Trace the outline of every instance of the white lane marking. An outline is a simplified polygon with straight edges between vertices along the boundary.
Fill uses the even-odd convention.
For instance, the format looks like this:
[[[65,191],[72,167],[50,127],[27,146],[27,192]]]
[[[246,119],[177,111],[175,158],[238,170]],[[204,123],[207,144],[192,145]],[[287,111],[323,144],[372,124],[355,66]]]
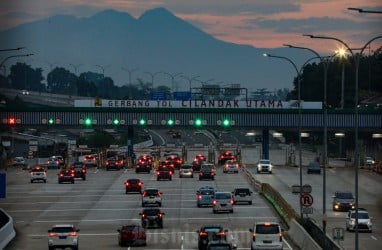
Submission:
[[[55,223],[70,222],[74,223],[87,222],[96,222],[96,223],[101,222],[105,222],[126,221],[140,221],[140,219],[123,219],[118,218],[114,219],[93,219],[95,220],[90,219],[70,220],[37,220],[32,222],[35,223]],[[268,219],[266,220],[274,219],[278,219],[275,217],[255,217],[252,216],[248,217],[238,217],[230,218],[232,220],[241,220],[256,219],[260,220],[261,219]],[[203,221],[207,220],[211,220],[211,218],[210,217],[206,217],[204,218],[181,218],[183,219],[175,218],[168,218],[165,220],[170,221],[196,220],[203,220]],[[224,218],[226,220],[229,218]]]
[[[372,239],[374,240],[378,240],[375,236],[371,236]]]
[[[283,238],[283,242],[287,245],[288,249],[291,249],[292,250],[292,248],[290,244],[286,241],[284,237]]]
[[[99,172],[99,169],[96,169],[93,173],[95,174]]]
[[[181,250],[185,249],[184,248],[184,243],[183,240],[184,242],[184,237],[185,236],[181,235]]]
[[[19,210],[9,210],[8,212],[14,213],[18,213],[37,212],[59,212],[78,211],[88,211],[86,212],[95,211],[134,211],[137,209],[135,208],[95,208],[91,209],[85,208],[84,209],[78,208],[66,208],[64,209],[39,209]],[[187,208],[188,207],[184,207],[180,208],[163,208],[163,210],[195,210],[195,207],[191,207]],[[237,218],[239,217],[235,217],[233,218]],[[252,207],[255,208],[257,207]],[[252,217],[247,217],[250,218]]]

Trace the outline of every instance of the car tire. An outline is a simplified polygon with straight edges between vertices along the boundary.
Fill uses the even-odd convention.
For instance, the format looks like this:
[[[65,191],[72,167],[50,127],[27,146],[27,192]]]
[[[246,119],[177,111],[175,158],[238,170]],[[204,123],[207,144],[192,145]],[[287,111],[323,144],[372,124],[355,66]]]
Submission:
[[[252,205],[252,201],[249,201],[249,205]]]
[[[199,204],[197,204],[197,207],[200,208],[202,206]]]
[[[161,207],[162,205],[162,203],[158,203],[158,206]]]
[[[141,206],[142,204],[142,207],[145,207],[145,203],[142,202]]]
[[[172,177],[170,177],[169,180],[172,181]]]
[[[76,182],[74,180],[70,182],[73,184]]]
[[[232,210],[234,209],[230,210],[230,214],[231,213],[235,212]]]
[[[269,171],[269,174],[272,174],[272,171]]]
[[[33,183],[33,180],[30,180],[30,183]]]
[[[157,181],[161,180],[159,179],[161,178],[157,178]]]
[[[50,250],[54,250],[56,248],[53,246],[48,246],[48,249]]]
[[[213,210],[213,213],[216,214],[218,212],[215,210]]]

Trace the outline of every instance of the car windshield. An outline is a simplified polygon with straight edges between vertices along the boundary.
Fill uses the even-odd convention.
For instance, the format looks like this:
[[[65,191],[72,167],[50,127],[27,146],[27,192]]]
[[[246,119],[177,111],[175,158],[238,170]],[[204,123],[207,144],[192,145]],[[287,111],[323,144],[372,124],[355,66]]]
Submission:
[[[260,163],[263,164],[270,164],[270,161],[268,160],[260,160]]]
[[[369,217],[368,213],[364,213],[358,212],[358,218],[361,219],[369,219]],[[351,218],[355,218],[356,217],[356,213],[355,212],[351,214]]]
[[[217,233],[221,231],[221,228],[219,227],[207,227],[202,231],[209,233]]]
[[[213,167],[213,165],[202,165],[202,169],[208,171],[210,171]]]
[[[159,209],[148,209],[146,210],[145,210],[142,212],[148,216],[152,216],[157,215],[161,212],[160,211]]]
[[[51,232],[60,233],[74,232],[76,230],[72,227],[55,227],[53,228],[52,228]]]
[[[342,199],[353,199],[353,197],[352,193],[337,193],[337,198]]]
[[[245,189],[237,189],[235,190],[235,194],[250,194],[250,193],[249,189],[247,189],[243,188]]]
[[[256,233],[263,234],[278,234],[279,232],[279,226],[277,225],[257,225],[256,228]]]
[[[35,168],[30,171],[32,172],[42,172],[46,171],[42,168]]]
[[[218,199],[231,199],[231,193],[215,193],[215,198]]]
[[[157,196],[158,194],[158,190],[147,190],[144,192],[144,196]]]

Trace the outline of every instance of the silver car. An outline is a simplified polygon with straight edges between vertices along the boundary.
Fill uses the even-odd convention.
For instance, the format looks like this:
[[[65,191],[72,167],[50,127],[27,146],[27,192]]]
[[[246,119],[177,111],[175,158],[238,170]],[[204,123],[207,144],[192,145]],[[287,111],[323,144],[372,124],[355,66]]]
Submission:
[[[233,213],[233,203],[232,192],[220,191],[214,193],[212,204],[213,208],[213,213],[224,212],[228,212]]]
[[[78,245],[79,237],[78,235],[79,229],[77,229],[71,224],[57,224],[59,225],[55,225],[49,230],[48,231],[48,246],[49,250],[52,250],[56,248],[71,248],[74,250],[78,250]]]
[[[372,217],[370,217],[368,212],[366,209],[360,208],[358,210],[358,229],[359,231],[363,231],[372,232]],[[355,223],[356,219],[356,210],[349,210],[346,220],[346,227],[347,231],[355,231],[356,227]]]
[[[265,172],[271,174],[272,174],[273,169],[273,165],[271,164],[270,160],[266,159],[261,159],[257,164],[257,173],[261,173]]]
[[[162,198],[161,196],[162,192],[155,188],[147,188],[143,191],[142,196],[142,207],[148,206],[146,205],[152,206],[152,205],[161,207],[162,205]]]
[[[179,170],[179,178],[186,177],[194,178],[193,177],[193,166],[190,164],[182,164]]]
[[[45,169],[39,166],[36,166],[30,170],[30,182],[32,183],[36,181],[43,181],[45,184],[47,180],[47,177]]]

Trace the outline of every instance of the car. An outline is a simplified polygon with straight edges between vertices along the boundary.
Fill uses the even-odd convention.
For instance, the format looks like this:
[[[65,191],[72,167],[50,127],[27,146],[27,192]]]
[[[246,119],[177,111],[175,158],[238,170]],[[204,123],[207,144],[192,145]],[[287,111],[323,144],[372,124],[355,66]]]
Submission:
[[[233,213],[233,206],[234,202],[233,200],[232,193],[227,191],[218,191],[214,193],[214,194],[212,202],[213,213],[224,212],[228,212]]]
[[[359,208],[358,211],[358,231],[366,231],[371,233],[373,224],[372,223],[372,217],[370,217],[368,212],[367,210],[363,208]],[[346,230],[349,231],[355,231],[356,227],[356,215],[357,209],[353,209],[348,211],[348,214],[346,218]]]
[[[109,157],[105,163],[106,172],[107,171],[112,170],[116,170],[120,171],[123,166],[119,160],[115,157],[110,157],[110,159]]]
[[[131,178],[133,179],[129,179],[124,182],[125,188],[125,193],[127,194],[133,192],[137,192],[141,194],[142,192],[142,188],[143,182],[139,179]]]
[[[82,162],[87,166],[92,167],[90,166],[97,167],[98,165],[98,161],[97,156],[93,154],[88,154],[90,155],[85,155],[83,158]]]
[[[118,245],[121,246],[145,246],[147,245],[146,240],[146,234],[145,229],[141,226],[137,224],[130,224],[128,225],[124,225],[120,227],[122,228],[117,229],[118,235]]]
[[[223,173],[238,173],[240,164],[237,161],[233,160],[227,160],[223,166]]]
[[[231,243],[226,240],[212,240],[211,242],[210,240],[207,246],[207,250],[233,250],[237,249],[237,245]]]
[[[196,191],[197,198],[196,203],[197,203],[197,207],[208,206],[212,206],[212,203],[215,190],[214,188],[209,186],[204,186],[206,187],[201,187],[200,189]]]
[[[27,90],[22,90],[22,94],[25,95],[29,95],[29,91]]]
[[[193,169],[191,164],[182,164],[179,170],[179,178],[188,177],[193,178],[194,174],[193,176]]]
[[[210,241],[223,240],[227,240],[227,234],[228,230],[224,229],[220,224],[208,224],[203,226],[198,230],[196,232],[198,235],[198,248],[199,250],[203,250],[207,249],[208,244]]]
[[[179,154],[176,152],[169,151],[165,151],[163,155],[165,157],[174,156],[175,157],[179,157]]]
[[[193,171],[195,172],[199,172],[200,170],[201,165],[204,163],[206,163],[206,157],[202,154],[198,154],[194,157],[193,161],[192,166],[193,164]]]
[[[350,210],[351,209],[355,209],[355,198],[352,193],[353,192],[347,191],[336,191],[332,197],[333,199],[332,203],[332,207],[333,211],[344,211],[346,212]]]
[[[52,227],[48,232],[48,246],[49,250],[52,250],[56,248],[71,248],[74,250],[78,250],[79,244],[79,237],[78,233],[80,230],[76,228],[73,224],[59,224],[52,226]]]
[[[172,138],[181,138],[181,133],[177,131],[176,131],[171,134]]]
[[[162,212],[159,208],[146,208],[140,213],[139,214],[141,217],[141,223],[143,228],[151,228],[155,227],[159,228],[163,228],[163,215],[166,213]]]
[[[167,180],[172,181],[173,169],[164,164],[161,164],[158,168],[156,172],[157,180],[157,181],[162,180]]]
[[[319,163],[320,162],[312,161],[314,162],[310,162],[308,165],[307,170],[307,174],[315,173],[320,174],[321,174],[321,167]]]
[[[262,249],[275,249],[282,250],[283,248],[283,230],[278,222],[257,222],[253,227],[248,230],[252,233],[252,235],[251,250]]]
[[[368,156],[366,157],[365,158],[365,165],[370,167],[374,165],[375,163],[374,159],[373,158],[373,157]]]
[[[233,200],[234,204],[241,203],[247,203],[250,205],[252,205],[252,193],[253,193],[249,188],[245,187],[238,187],[240,188],[235,188],[233,192],[232,191],[233,196]]]
[[[174,169],[179,169],[182,163],[182,161],[180,157],[179,156],[171,155],[165,158],[167,159],[164,161],[168,162],[168,163],[173,165]]]
[[[43,181],[45,184],[47,180],[47,175],[45,169],[43,167],[39,166],[34,166],[30,171],[30,182],[32,183],[36,181]]]
[[[82,180],[86,180],[87,171],[86,166],[86,165],[81,162],[74,162],[71,166],[71,171],[75,174],[75,178],[81,178]]]
[[[269,159],[261,159],[257,164],[257,173],[261,173],[265,172],[271,174],[272,174],[273,169],[273,165],[271,163]]]
[[[63,165],[63,160],[61,160],[61,159],[54,156],[53,156],[49,158],[46,163],[47,168],[50,169],[54,168],[55,169],[60,169]]]
[[[215,179],[216,171],[214,164],[210,163],[203,163],[201,166],[199,173],[199,180],[209,179],[213,180]]]
[[[156,188],[146,188],[142,193],[142,207],[144,207],[148,205],[153,205],[161,207],[162,205],[162,196],[161,198],[162,192],[158,191],[160,190]]]
[[[230,160],[234,160],[235,159],[235,155],[228,151],[224,151],[226,152],[221,153],[218,159],[218,164],[220,165],[224,165],[226,161]]]
[[[141,172],[148,173],[148,175],[151,171],[152,167],[146,162],[137,162],[139,163],[135,164],[135,172],[138,173],[143,173]]]
[[[75,173],[69,169],[61,169],[58,174],[58,183],[60,184],[66,182],[71,182],[73,185],[75,181]]]
[[[149,166],[150,167],[150,171],[153,166],[154,162],[153,157],[148,155],[142,155],[137,159],[137,163],[143,165]]]
[[[25,161],[24,157],[20,156],[16,157],[15,157],[13,161],[13,164],[11,165],[16,166],[24,166],[26,162]]]

